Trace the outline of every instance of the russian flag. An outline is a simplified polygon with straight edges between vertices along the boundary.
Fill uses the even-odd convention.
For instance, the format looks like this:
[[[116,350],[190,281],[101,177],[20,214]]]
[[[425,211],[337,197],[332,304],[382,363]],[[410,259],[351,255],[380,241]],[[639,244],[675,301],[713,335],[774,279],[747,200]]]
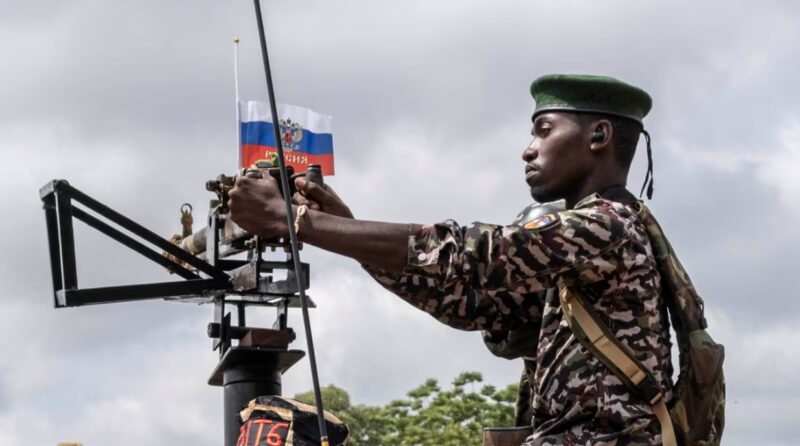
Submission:
[[[307,108],[285,104],[277,104],[280,130],[286,164],[293,167],[296,172],[305,172],[309,164],[320,164],[324,175],[334,175],[333,143],[332,138],[331,116],[318,113]],[[240,125],[241,137],[241,167],[250,167],[258,161],[264,159],[271,159],[273,154],[277,152],[272,120],[269,103],[261,101],[239,102],[241,121]]]

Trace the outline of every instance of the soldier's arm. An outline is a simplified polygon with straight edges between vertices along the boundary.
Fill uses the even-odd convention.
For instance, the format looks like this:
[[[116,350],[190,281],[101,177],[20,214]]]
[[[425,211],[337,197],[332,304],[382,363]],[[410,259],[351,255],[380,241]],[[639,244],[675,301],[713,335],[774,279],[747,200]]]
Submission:
[[[624,242],[624,228],[610,213],[590,211],[569,211],[562,214],[556,225],[538,230],[480,224],[462,227],[451,221],[431,226],[423,226],[354,220],[311,210],[301,220],[299,236],[302,241],[354,259],[371,269],[382,284],[414,305],[452,326],[468,330],[509,328],[510,324],[539,316],[540,302],[531,302],[530,293],[552,287],[555,275],[574,269],[590,281],[603,280],[591,263],[601,254]],[[230,207],[234,220],[248,231],[266,236],[285,235],[288,230],[283,202],[272,179],[256,180],[242,179],[231,193]]]
[[[375,265],[376,262],[365,262],[361,265],[376,281],[404,300],[422,310],[431,313],[434,317],[451,326],[464,329],[474,329],[477,325],[474,315],[478,313],[491,315],[497,311],[492,308],[484,308],[487,302],[491,304],[491,298],[481,297],[474,299],[479,305],[472,311],[452,312],[447,307],[436,305],[440,301],[448,301],[453,300],[451,292],[424,278],[411,274],[396,271],[390,272]],[[341,199],[329,185],[317,185],[298,178],[295,183],[298,191],[294,198],[296,202],[308,204],[312,209],[347,218],[353,218],[353,214]],[[525,298],[527,305],[527,312],[517,312],[518,320],[529,318],[536,322],[540,321],[541,311],[541,297],[528,294]],[[508,356],[510,342],[499,342],[489,348],[496,354]],[[529,328],[538,325],[534,323],[526,326],[525,333],[512,332],[529,341],[537,336],[530,336]],[[539,206],[537,216],[560,210],[552,206]],[[512,293],[495,291],[495,297],[503,295],[505,299],[513,298]],[[409,235],[417,233],[418,226],[409,226]],[[534,350],[527,341],[524,349],[527,354]],[[531,215],[532,206],[525,209],[520,215]],[[481,326],[487,323],[486,318],[480,318]],[[496,335],[501,332],[492,332]]]
[[[556,276],[568,272],[582,283],[596,282],[615,272],[612,261],[602,256],[626,241],[622,222],[613,219],[612,214],[597,210],[565,211],[549,226],[531,230],[516,226],[502,226],[477,223],[464,227],[450,221],[419,229],[417,233],[409,237],[407,262],[401,274],[367,267],[375,279],[389,290],[448,325],[465,330],[509,330],[541,319],[542,291],[556,286]]]
[[[409,235],[419,225],[379,222],[353,219],[337,216],[314,210],[309,210],[307,215],[301,219],[298,236],[301,241],[313,245],[331,252],[352,258],[361,263],[371,265],[377,268],[395,273],[400,273],[404,270],[408,253],[407,248],[407,242]]]
[[[354,259],[362,263],[370,264],[387,271],[398,272],[402,271],[406,262],[407,252],[406,248],[409,230],[413,225],[355,220],[349,210],[342,204],[343,210],[339,216],[311,209],[299,220],[300,226],[297,237],[302,241]],[[241,177],[237,179],[235,188],[229,193],[229,206],[233,220],[248,232],[267,237],[284,236],[288,233],[285,204],[278,188],[276,180],[270,177],[259,179]]]
[[[301,238],[307,242],[338,253],[348,255],[361,262],[374,278],[393,293],[447,325],[464,330],[508,330],[540,319],[542,306],[540,292],[556,286],[555,277],[570,270],[580,282],[589,283],[601,280],[616,269],[604,270],[604,266],[615,264],[601,256],[627,240],[622,222],[614,220],[613,214],[595,210],[581,210],[559,213],[560,220],[539,231],[529,230],[516,226],[500,226],[477,223],[464,227],[450,221],[431,226],[403,225],[342,219],[321,213],[312,213],[301,228]]]

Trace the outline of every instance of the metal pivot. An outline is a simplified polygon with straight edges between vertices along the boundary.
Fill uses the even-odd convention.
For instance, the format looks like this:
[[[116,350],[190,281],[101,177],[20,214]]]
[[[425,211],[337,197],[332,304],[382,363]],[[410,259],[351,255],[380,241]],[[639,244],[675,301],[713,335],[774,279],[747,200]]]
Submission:
[[[294,214],[290,194],[289,180],[284,157],[283,146],[280,134],[280,127],[269,60],[266,40],[261,8],[259,0],[254,0],[254,4],[267,86],[270,109],[271,113],[278,160],[280,171],[280,177],[286,209],[288,231],[291,245],[292,257],[295,266],[294,270],[300,299],[310,365],[320,436],[320,442],[322,446],[328,446],[328,437],[321,396],[315,354],[308,310],[308,304],[303,285],[303,271],[300,260],[299,251],[299,244],[294,227]]]

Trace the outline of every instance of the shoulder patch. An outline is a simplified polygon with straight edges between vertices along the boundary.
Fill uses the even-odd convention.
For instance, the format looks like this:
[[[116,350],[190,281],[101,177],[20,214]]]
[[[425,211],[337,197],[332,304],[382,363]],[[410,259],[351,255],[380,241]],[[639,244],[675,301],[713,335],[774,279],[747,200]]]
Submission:
[[[538,232],[554,227],[560,223],[560,217],[558,213],[549,213],[535,218],[525,223],[523,226],[524,229],[530,230]]]

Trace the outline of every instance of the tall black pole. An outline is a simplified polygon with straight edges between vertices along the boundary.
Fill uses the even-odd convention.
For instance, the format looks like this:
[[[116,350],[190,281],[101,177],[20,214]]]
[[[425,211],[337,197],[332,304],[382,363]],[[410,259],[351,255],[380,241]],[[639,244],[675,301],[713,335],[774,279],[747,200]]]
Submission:
[[[283,147],[280,132],[280,127],[267,48],[263,19],[259,0],[254,0],[255,11],[257,20],[262,55],[264,66],[275,140],[280,172],[280,179],[287,211],[286,213],[296,280],[300,299],[312,378],[313,388],[318,418],[321,446],[329,446],[327,430],[325,422],[314,348],[309,316],[307,299],[303,286],[305,282],[303,276],[304,272],[301,266],[299,251],[299,244],[294,226],[294,214],[290,194],[289,180],[284,158]]]

